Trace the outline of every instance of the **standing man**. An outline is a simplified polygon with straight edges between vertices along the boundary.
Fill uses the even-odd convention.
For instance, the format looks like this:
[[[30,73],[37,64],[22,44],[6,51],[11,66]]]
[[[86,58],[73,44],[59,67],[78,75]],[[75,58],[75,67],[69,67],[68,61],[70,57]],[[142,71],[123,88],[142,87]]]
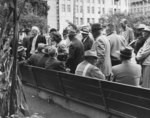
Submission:
[[[84,47],[81,41],[76,38],[76,31],[74,29],[70,29],[69,34],[68,36],[70,41],[71,41],[69,48],[69,56],[66,63],[67,67],[70,68],[71,72],[70,70],[71,73],[75,73],[76,68],[78,64],[82,61],[83,61],[84,53]]]
[[[149,88],[150,88],[150,29],[149,27],[145,27],[144,31],[143,29],[144,35],[144,36],[147,40],[145,42],[143,46],[138,52],[136,58],[140,63],[141,61],[142,67],[142,87]]]
[[[83,27],[81,30],[81,32],[83,39],[82,37],[82,42],[84,46],[84,51],[90,50],[92,47],[94,41],[93,40],[89,35],[89,29],[87,27]]]
[[[125,38],[126,42],[126,46],[127,45],[133,41],[134,39],[134,33],[132,28],[131,30],[130,26],[129,28],[127,24],[128,24],[126,19],[122,19],[120,23],[121,25],[122,30],[121,35]]]
[[[108,39],[110,43],[110,53],[112,66],[117,65],[121,63],[120,56],[117,52],[119,52],[121,48],[125,47],[125,44],[121,37],[116,34],[115,28],[114,24],[108,24],[106,28],[107,36]]]
[[[26,53],[27,51],[27,58],[29,58],[33,53],[34,55],[37,48],[39,43],[43,43],[46,44],[46,40],[44,36],[40,35],[40,31],[38,27],[37,26],[33,26],[31,30],[31,38],[29,38],[29,39],[26,46],[27,50]]]
[[[98,57],[97,67],[100,68],[106,77],[106,79],[109,79],[111,75],[111,66],[110,51],[110,45],[109,41],[106,36],[102,35],[102,32],[101,32],[103,29],[101,25],[102,24],[96,23],[92,25],[92,33],[95,41],[92,48],[95,50],[96,50]]]

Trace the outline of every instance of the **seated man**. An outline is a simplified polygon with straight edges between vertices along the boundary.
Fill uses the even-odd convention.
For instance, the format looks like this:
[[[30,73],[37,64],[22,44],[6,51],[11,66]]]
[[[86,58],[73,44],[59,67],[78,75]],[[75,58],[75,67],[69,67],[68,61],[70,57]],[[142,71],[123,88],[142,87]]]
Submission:
[[[97,61],[97,57],[98,59],[96,51],[90,50],[87,51],[86,50],[84,55],[85,59],[85,60],[78,65],[75,72],[76,75],[85,76],[94,78],[105,79],[105,77],[103,73],[102,73],[100,69],[95,66]]]
[[[120,51],[120,56],[122,63],[116,66],[112,67],[112,71],[114,75],[114,81],[121,83],[132,85],[137,86],[139,86],[140,82],[141,72],[141,66],[137,64],[132,62],[131,57],[132,59],[132,52],[133,54],[132,48],[128,47],[125,48]]]
[[[52,47],[49,47],[48,51],[49,55],[49,57],[45,64],[45,68],[51,70],[64,71],[65,71],[65,67],[63,63],[64,62],[62,62],[58,60],[57,59],[57,48],[53,47],[55,46],[50,46]]]
[[[38,45],[37,52],[35,54],[31,55],[29,59],[27,60],[27,64],[35,66],[37,66],[42,67],[40,66],[39,66],[39,62],[44,55],[42,51],[46,45],[43,43],[39,43]]]

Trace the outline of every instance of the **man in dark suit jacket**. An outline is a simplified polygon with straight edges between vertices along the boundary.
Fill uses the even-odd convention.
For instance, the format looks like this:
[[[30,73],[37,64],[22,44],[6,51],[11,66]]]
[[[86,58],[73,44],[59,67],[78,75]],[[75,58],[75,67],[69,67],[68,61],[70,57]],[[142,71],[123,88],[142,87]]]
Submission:
[[[84,47],[81,41],[76,38],[76,31],[72,29],[70,29],[69,34],[69,38],[71,42],[71,43],[69,47],[69,55],[68,59],[66,63],[67,67],[70,68],[71,72],[70,70],[71,73],[75,73],[76,68],[79,63],[83,61],[84,53]]]
[[[38,27],[34,26],[35,27],[32,27],[31,33],[31,37],[27,39],[26,40],[24,44],[23,45],[26,49],[27,47],[26,55],[27,53],[27,58],[28,58],[33,54],[34,54],[37,48],[39,43],[43,43],[46,44],[46,38],[44,36],[40,35],[40,31],[39,31]]]
[[[65,71],[65,67],[63,62],[62,62],[57,59],[57,49],[54,47],[52,46],[48,48],[48,53],[49,57],[45,64],[45,68],[49,70]]]
[[[83,39],[82,37],[82,42],[84,46],[84,51],[90,50],[92,47],[94,41],[89,35],[89,29],[87,27],[83,27],[81,30],[81,32]]]

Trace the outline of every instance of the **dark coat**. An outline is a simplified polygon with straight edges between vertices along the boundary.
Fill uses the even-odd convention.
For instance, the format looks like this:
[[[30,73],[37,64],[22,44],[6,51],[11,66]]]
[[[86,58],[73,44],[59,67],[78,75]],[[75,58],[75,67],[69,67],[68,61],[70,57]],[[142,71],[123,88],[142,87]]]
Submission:
[[[82,39],[82,42],[84,46],[84,51],[90,50],[92,47],[94,40],[92,40],[88,35],[87,37]]]
[[[38,66],[39,68],[39,63],[44,55],[43,53],[36,53],[32,55],[31,55],[29,59],[27,60],[27,64],[35,66]]]
[[[49,58],[45,64],[45,68],[49,70],[54,70],[61,71],[65,71],[65,67],[63,63],[60,61],[54,58]]]
[[[75,73],[76,68],[79,63],[83,61],[84,53],[84,47],[82,43],[82,42],[75,38],[74,38],[71,43],[69,47],[69,55],[68,59],[66,63],[67,67],[69,67],[71,69],[71,73]]]
[[[26,49],[27,48],[26,54],[27,52],[27,58],[29,58],[31,56],[30,53],[32,45],[33,37],[29,38],[27,38],[23,39],[23,45]],[[37,37],[36,45],[35,43],[35,49],[37,49],[39,43],[43,43],[46,44],[46,38],[44,36],[40,35]]]

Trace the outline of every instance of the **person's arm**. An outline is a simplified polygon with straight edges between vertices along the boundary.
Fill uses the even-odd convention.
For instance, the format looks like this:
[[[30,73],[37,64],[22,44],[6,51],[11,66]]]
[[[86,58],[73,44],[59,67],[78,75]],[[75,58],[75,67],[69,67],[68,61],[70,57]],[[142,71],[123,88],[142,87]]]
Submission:
[[[105,76],[104,75],[100,70],[99,68],[95,67],[93,67],[93,68],[90,73],[91,73],[91,76],[99,79],[105,80]]]
[[[98,60],[98,64],[100,64],[104,62],[105,56],[105,52],[106,48],[105,50],[105,45],[103,41],[101,40],[99,40],[95,42],[96,47],[95,48],[97,52]]]
[[[136,58],[138,61],[143,60],[149,55],[150,55],[150,41],[148,42],[145,43],[147,44],[143,45],[145,46],[141,48],[137,54]]]
[[[75,57],[74,58],[75,54],[75,47],[72,45],[70,45],[69,48],[69,54],[68,59],[66,63],[66,64],[69,68],[70,65],[73,61]]]
[[[132,29],[131,29],[129,33],[129,43],[133,41],[134,39],[134,33]]]

